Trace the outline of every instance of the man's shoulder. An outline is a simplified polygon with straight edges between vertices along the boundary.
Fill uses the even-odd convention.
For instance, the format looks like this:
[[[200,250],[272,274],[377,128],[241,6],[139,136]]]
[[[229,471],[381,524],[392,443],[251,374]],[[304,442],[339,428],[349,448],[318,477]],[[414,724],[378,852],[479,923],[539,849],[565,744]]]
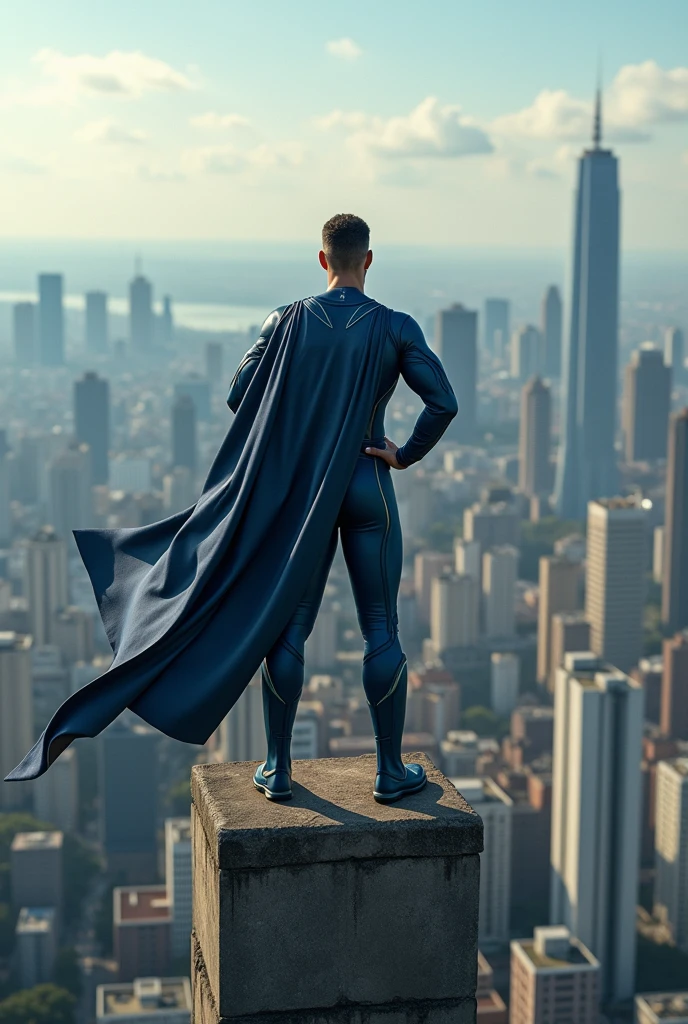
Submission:
[[[262,338],[268,338],[273,333],[276,326],[285,310],[288,308],[288,303],[275,308],[266,318],[258,335]]]

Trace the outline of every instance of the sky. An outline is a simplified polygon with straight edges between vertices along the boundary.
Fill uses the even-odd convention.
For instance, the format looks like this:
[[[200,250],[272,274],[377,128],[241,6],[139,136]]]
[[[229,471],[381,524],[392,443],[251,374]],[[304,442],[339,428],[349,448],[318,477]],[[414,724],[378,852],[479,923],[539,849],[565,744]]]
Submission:
[[[688,250],[688,0],[579,0],[574,4],[521,0],[424,0],[355,0],[345,5],[279,0],[237,3],[232,0],[120,0],[116,3],[23,1],[4,8],[0,53],[0,236],[9,239],[45,238],[308,241],[332,213],[352,210],[368,219],[374,240],[387,244],[504,247],[567,246],[570,237],[577,157],[590,139],[595,84],[601,66],[605,141],[620,157],[624,247],[628,250]]]

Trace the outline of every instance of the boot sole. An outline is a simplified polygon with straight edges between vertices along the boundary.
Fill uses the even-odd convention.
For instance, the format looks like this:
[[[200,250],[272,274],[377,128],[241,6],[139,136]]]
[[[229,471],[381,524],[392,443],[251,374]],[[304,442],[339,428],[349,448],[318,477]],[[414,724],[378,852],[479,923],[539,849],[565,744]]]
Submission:
[[[293,795],[291,791],[284,791],[275,793],[271,791],[265,786],[260,784],[254,779],[253,783],[256,789],[264,794],[268,800],[279,802],[285,801],[291,799]]]
[[[411,788],[407,788],[392,794],[384,794],[374,791],[373,796],[376,801],[382,803],[389,803],[394,802],[404,797],[418,792],[424,788],[427,783],[427,776],[425,776],[420,783]]]

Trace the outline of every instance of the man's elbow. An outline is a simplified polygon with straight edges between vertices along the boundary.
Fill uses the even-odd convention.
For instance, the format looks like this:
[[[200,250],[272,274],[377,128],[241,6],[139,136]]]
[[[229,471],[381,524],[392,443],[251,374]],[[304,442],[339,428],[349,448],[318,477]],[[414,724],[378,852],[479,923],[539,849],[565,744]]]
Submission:
[[[458,414],[459,406],[456,396],[452,394],[451,397],[448,397],[447,404],[447,415],[450,420],[454,418]]]

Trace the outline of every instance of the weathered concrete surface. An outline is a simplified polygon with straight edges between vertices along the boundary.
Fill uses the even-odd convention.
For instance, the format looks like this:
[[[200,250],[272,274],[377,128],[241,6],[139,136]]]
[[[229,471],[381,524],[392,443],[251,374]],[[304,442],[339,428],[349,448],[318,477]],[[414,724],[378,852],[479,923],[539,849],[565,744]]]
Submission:
[[[482,846],[482,822],[424,754],[412,754],[407,759],[423,762],[430,780],[424,791],[387,807],[372,800],[375,756],[294,762],[294,800],[284,804],[269,803],[251,784],[255,763],[196,766],[192,772],[194,872],[194,923],[198,952],[194,983],[198,1024],[223,1020],[260,1022],[265,1014],[273,1020],[353,1022],[411,1020],[439,1022],[473,1020],[477,967],[479,856]]]

